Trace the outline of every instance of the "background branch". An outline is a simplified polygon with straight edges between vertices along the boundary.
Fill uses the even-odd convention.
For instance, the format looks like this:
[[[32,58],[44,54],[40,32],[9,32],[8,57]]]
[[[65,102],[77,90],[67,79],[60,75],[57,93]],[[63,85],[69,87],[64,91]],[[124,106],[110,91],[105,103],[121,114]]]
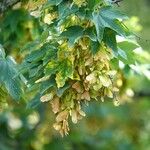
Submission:
[[[7,10],[7,9],[11,7],[20,1],[21,0],[0,0],[0,13],[2,13]]]

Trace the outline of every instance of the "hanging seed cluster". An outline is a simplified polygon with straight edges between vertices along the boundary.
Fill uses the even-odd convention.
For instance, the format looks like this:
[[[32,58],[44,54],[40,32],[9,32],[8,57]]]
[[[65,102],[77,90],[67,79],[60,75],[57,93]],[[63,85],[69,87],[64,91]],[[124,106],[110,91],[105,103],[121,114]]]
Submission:
[[[111,49],[107,48],[103,43],[99,51],[96,55],[92,55],[87,45],[88,41],[84,40],[80,40],[77,45],[73,48],[66,47],[68,43],[62,44],[61,48],[58,54],[59,59],[63,58],[62,59],[69,62],[68,65],[72,64],[72,73],[69,80],[68,79],[69,88],[65,91],[61,97],[57,96],[56,92],[53,88],[52,92],[41,97],[41,101],[43,102],[51,100],[51,104],[52,110],[56,116],[56,121],[53,126],[57,130],[59,131],[62,136],[68,134],[69,130],[69,126],[68,121],[69,117],[71,117],[72,123],[76,123],[86,115],[81,108],[82,104],[86,104],[92,100],[99,100],[103,101],[106,97],[114,99],[115,104],[119,102],[115,100],[117,92],[120,90],[116,86],[114,78],[117,72],[116,70],[111,70],[110,63],[111,59],[113,58],[113,54]],[[64,83],[61,83],[59,78],[61,72],[58,72],[56,75],[57,86],[63,86]],[[66,54],[66,58],[63,56],[62,58],[62,52]]]
[[[50,102],[52,110],[57,117],[53,126],[62,136],[69,134],[69,118],[71,118],[72,122],[76,123],[85,116],[85,112],[82,110],[82,106],[87,104],[93,100],[101,101],[103,102],[105,98],[109,98],[113,99],[115,105],[118,106],[119,102],[117,97],[120,86],[118,86],[117,82],[119,75],[118,74],[119,67],[112,67],[112,61],[114,58],[119,62],[117,51],[116,35],[118,34],[123,36],[129,33],[118,19],[125,18],[123,14],[115,10],[111,6],[107,6],[103,1],[93,1],[93,2],[86,0],[73,0],[67,1],[63,0],[53,1],[49,0],[48,3],[49,5],[44,9],[43,22],[49,26],[45,31],[44,36],[46,40],[42,44],[49,48],[44,52],[40,51],[35,55],[34,53],[33,56],[40,55],[33,61],[38,63],[45,62],[43,66],[44,76],[41,77],[39,72],[39,79],[34,83],[39,83],[45,81],[49,84],[50,77],[54,80],[54,84],[48,88],[45,89],[40,98],[41,102]],[[49,9],[46,8],[50,5]],[[41,57],[43,57],[40,62]]]

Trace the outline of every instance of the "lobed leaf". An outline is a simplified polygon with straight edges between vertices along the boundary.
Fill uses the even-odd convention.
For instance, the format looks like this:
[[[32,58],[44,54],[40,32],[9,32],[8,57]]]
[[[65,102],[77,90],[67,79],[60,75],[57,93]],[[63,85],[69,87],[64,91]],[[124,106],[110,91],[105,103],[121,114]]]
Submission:
[[[126,17],[126,16],[118,11],[113,9],[112,7],[108,6],[101,8],[99,12],[93,12],[93,15],[92,20],[95,25],[96,30],[97,34],[97,39],[100,43],[102,41],[104,33],[104,30],[106,27],[111,29],[115,31],[120,35],[125,36],[128,34],[127,30],[118,19],[125,19]]]
[[[80,26],[72,26],[68,28],[67,29],[67,30],[62,33],[61,36],[62,37],[63,37],[67,38],[70,46],[73,46],[76,41],[77,43],[77,41],[83,34],[84,29]]]
[[[4,85],[5,85],[6,88],[8,92],[14,99],[15,100],[19,100],[21,97],[22,93],[21,84],[20,80],[18,76],[15,76],[18,74],[16,68],[16,66],[10,57],[6,57],[5,59],[0,59],[0,67],[1,71],[0,76],[0,83]]]

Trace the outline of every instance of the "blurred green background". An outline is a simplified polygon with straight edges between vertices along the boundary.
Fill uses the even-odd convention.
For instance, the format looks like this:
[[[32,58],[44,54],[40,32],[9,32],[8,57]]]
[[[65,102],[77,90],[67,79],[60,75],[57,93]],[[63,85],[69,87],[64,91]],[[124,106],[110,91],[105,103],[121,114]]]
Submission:
[[[125,104],[118,107],[114,107],[111,101],[106,101],[105,103],[97,102],[93,102],[89,107],[85,107],[84,109],[87,115],[85,118],[76,125],[71,124],[71,132],[67,137],[61,138],[59,134],[55,132],[52,126],[54,119],[50,105],[44,104],[33,110],[27,110],[23,104],[17,104],[8,100],[9,106],[9,110],[7,106],[4,112],[0,112],[0,150],[150,150],[150,81],[145,76],[135,75],[132,73],[128,73],[128,83],[136,95],[129,99],[125,99]],[[27,11],[19,10],[9,11],[5,17],[1,18],[0,25],[1,30],[0,35],[0,41],[4,46],[7,51],[7,54],[12,53],[16,58],[19,63],[21,59],[17,51],[21,45],[23,45],[28,41],[34,40],[38,35],[39,37],[41,31],[37,20],[28,15]],[[131,19],[128,23],[136,34],[139,35],[140,39],[136,38],[144,50],[149,54],[150,50],[150,11],[150,0],[124,0],[120,5],[120,9],[124,11]],[[13,48],[13,53],[11,52]]]
[[[121,9],[127,14],[128,14],[129,17],[134,16],[138,17],[139,18],[139,22],[142,27],[142,29],[139,33],[138,36],[139,34],[140,39],[138,41],[140,44],[144,49],[144,50],[148,50],[150,52],[150,23],[150,0],[125,0],[122,2]]]

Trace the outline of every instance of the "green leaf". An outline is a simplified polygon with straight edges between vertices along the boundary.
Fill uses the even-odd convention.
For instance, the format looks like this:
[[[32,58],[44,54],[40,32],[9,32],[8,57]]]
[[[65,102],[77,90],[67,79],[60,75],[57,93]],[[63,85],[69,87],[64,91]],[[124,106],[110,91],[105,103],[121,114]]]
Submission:
[[[66,90],[70,87],[70,84],[66,83],[63,87],[57,89],[57,96],[60,97],[61,97]]]
[[[48,2],[47,3],[51,5],[58,5],[64,0],[48,0]]]
[[[7,107],[7,93],[5,88],[0,85],[0,112],[4,110],[3,109]]]
[[[132,51],[139,47],[136,43],[131,42],[127,41],[122,41],[124,42],[119,42],[118,45],[118,47],[126,51]]]
[[[91,28],[87,28],[84,32],[84,36],[90,37],[89,38],[93,41],[97,41],[97,38],[96,33],[93,27],[89,27]]]
[[[118,53],[120,56],[126,60],[128,60],[126,52],[119,48]]]
[[[46,65],[49,61],[57,59],[57,54],[58,48],[57,50],[58,45],[54,46],[49,46],[49,48],[46,52],[46,54],[42,60],[43,60],[43,65]]]
[[[0,84],[0,103],[2,99],[3,100],[7,95],[6,89],[2,86]]]
[[[88,8],[92,9],[103,0],[88,0]]]
[[[62,31],[61,37],[67,38],[70,46],[73,46],[75,42],[77,42],[78,39],[82,36],[83,36],[83,33],[84,29],[80,26],[72,26],[68,28],[67,29],[67,30],[63,32]]]
[[[93,21],[95,25],[97,34],[97,39],[100,43],[101,42],[103,38],[104,31],[105,25],[104,27],[101,20],[103,19],[98,15],[97,14],[93,14]]]
[[[58,12],[59,16],[58,21],[59,19],[58,26],[62,24],[67,18],[67,17],[71,16],[71,15],[76,13],[79,9],[76,5],[71,5],[73,4],[68,5],[70,4],[66,1],[64,1],[60,4],[62,5],[58,5]]]
[[[55,78],[57,85],[58,89],[59,88],[64,86],[67,79],[69,78],[73,78],[73,69],[72,62],[66,59],[67,60],[62,61],[59,66],[59,70],[57,74],[56,73],[56,78]]]
[[[2,59],[2,61],[0,58],[0,66],[1,70],[0,79],[0,83],[5,86],[8,92],[15,100],[19,100],[22,94],[22,91],[19,77],[15,76],[18,74],[16,68],[16,67],[13,61],[12,62],[12,58],[8,57],[6,59]]]
[[[100,11],[101,16],[105,17],[109,19],[127,19],[128,17],[126,15],[119,11],[115,9],[110,6],[105,6],[107,7],[102,8]]]
[[[93,54],[96,54],[100,49],[100,43],[98,41],[94,42],[96,41],[91,41],[91,49],[90,49]]]
[[[41,95],[49,89],[49,88],[57,86],[56,85],[55,77],[53,76],[52,75],[49,79],[41,83],[40,90]]]
[[[110,29],[106,28],[105,31],[104,37],[104,41],[109,47],[110,48],[112,49],[116,57],[118,55],[118,51],[116,37],[116,32]]]
[[[118,70],[119,66],[119,60],[116,58],[112,58],[114,59],[111,59],[110,63],[112,70]]]
[[[5,58],[5,52],[1,44],[0,45],[0,58]]]
[[[118,19],[125,19],[126,17],[125,15],[114,9],[111,7],[108,6],[101,8],[99,12],[95,12],[94,11],[92,20],[95,25],[97,34],[98,41],[101,42],[103,38],[104,32],[105,27],[110,28],[115,31],[120,35],[126,36],[128,34],[127,30]]]
[[[76,13],[77,16],[82,19],[90,20],[92,16],[92,11],[88,9],[85,8],[87,7],[80,7],[78,11]]]
[[[32,52],[26,56],[25,61],[29,62],[33,62],[31,63],[36,62],[40,60],[44,57],[46,52],[44,50],[40,49],[41,50],[37,50]]]
[[[59,63],[56,61],[50,61],[47,65],[44,72],[45,72],[45,75],[51,75],[56,73],[59,69]]]
[[[48,38],[49,34],[49,28],[45,30],[44,30],[41,35],[40,38],[40,42],[42,43]]]
[[[40,99],[41,95],[39,94],[37,94],[29,103],[28,101],[27,108],[27,109],[31,109],[32,108],[33,109],[39,106],[41,103]]]
[[[39,71],[41,70],[43,66],[39,64],[40,65],[30,68],[29,72],[29,76],[30,78],[34,77],[38,75],[38,76],[43,73]]]
[[[136,54],[132,51],[139,47],[137,44],[127,41],[122,41],[124,42],[119,42],[118,45],[118,49],[119,59],[126,64],[134,64],[136,59],[135,55]]]
[[[28,51],[32,51],[36,50],[40,48],[40,41],[38,40],[34,40],[36,41],[29,42],[24,46],[23,47],[21,50],[21,52]]]

